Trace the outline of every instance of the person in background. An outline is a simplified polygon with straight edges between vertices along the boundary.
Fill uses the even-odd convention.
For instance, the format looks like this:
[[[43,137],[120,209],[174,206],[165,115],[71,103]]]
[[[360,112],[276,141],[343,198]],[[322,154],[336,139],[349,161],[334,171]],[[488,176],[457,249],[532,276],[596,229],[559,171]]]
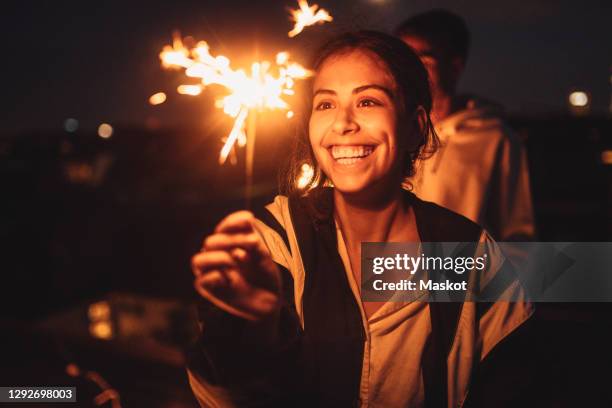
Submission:
[[[502,119],[500,106],[486,100],[469,95],[457,95],[457,86],[466,64],[470,45],[470,33],[463,19],[457,15],[445,10],[434,10],[411,17],[405,21],[395,30],[395,34],[411,47],[420,57],[428,72],[433,99],[431,117],[442,146],[430,160],[420,161],[415,177],[411,181],[415,194],[424,200],[433,202],[459,213],[484,227],[497,241],[529,241],[534,239],[535,231],[529,177],[526,154],[521,142]]]

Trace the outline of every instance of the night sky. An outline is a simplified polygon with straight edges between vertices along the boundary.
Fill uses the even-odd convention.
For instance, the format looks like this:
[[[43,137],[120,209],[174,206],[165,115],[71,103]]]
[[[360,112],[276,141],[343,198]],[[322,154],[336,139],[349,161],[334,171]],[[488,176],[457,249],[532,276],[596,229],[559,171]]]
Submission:
[[[286,34],[291,28],[286,7],[297,6],[295,1],[138,1],[97,1],[13,2],[2,5],[3,83],[0,135],[33,130],[62,130],[65,118],[77,118],[82,129],[94,129],[101,121],[126,126],[143,127],[147,120],[166,126],[186,125],[197,128],[209,126],[206,113],[211,110],[212,95],[204,95],[196,98],[177,95],[173,89],[182,82],[180,73],[161,70],[158,55],[163,45],[169,43],[174,29],[210,43],[213,55],[221,53],[231,58],[234,68],[256,56],[272,59],[276,51],[284,49],[291,51],[294,59],[303,63],[324,37],[336,32],[361,28],[372,28],[389,31],[409,15],[437,7],[447,8],[465,17],[473,35],[471,55],[460,88],[503,103],[510,112],[529,115],[565,111],[567,93],[576,87],[592,93],[593,111],[606,112],[610,103],[612,55],[612,1],[478,1],[322,0],[316,1],[336,18],[334,23],[309,28],[295,39],[288,39]],[[152,107],[147,102],[149,95],[163,90],[170,96],[164,105]]]

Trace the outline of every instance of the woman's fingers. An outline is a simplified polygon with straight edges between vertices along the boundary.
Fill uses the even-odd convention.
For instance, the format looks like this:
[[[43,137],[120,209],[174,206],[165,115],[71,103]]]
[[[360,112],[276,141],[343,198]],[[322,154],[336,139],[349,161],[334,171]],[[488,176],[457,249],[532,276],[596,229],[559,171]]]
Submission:
[[[209,270],[217,270],[227,268],[237,268],[238,266],[232,256],[226,251],[206,251],[198,253],[192,257],[192,269],[195,275],[197,276]]]
[[[203,243],[202,251],[192,257],[192,269],[195,277],[194,286],[198,293],[221,309],[238,316],[253,320],[269,315],[278,308],[280,280],[278,271],[262,239],[254,228],[253,223],[255,219],[252,213],[244,210],[229,215],[220,222],[212,235],[206,238]]]
[[[278,308],[279,296],[273,292],[246,284],[243,277],[236,270],[228,270],[222,273],[216,271],[197,277],[194,282],[194,287],[199,294],[221,309],[238,316],[251,320],[256,320],[269,315]]]
[[[243,264],[243,265],[248,263],[251,257],[249,255],[247,251],[242,248],[233,248],[230,252],[230,254],[235,261],[239,264]]]
[[[197,280],[199,284],[211,290],[227,286],[229,282],[227,278],[222,271],[218,270],[212,270],[203,275],[196,276],[196,280]]]
[[[259,236],[254,232],[249,233],[235,233],[231,234],[227,233],[216,233],[207,237],[204,241],[203,245],[203,249],[207,251],[216,250],[228,250],[239,247],[249,250],[257,247],[260,241]]]
[[[214,233],[221,233],[219,232],[228,233],[244,232],[247,233],[253,231],[252,223],[255,219],[253,214],[248,211],[239,211],[231,214],[224,218],[217,226]]]

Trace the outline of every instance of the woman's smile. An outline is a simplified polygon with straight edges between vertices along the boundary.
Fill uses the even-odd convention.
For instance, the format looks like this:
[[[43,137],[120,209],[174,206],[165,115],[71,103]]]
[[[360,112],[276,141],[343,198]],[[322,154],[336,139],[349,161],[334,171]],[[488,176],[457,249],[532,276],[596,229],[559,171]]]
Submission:
[[[372,145],[332,145],[328,150],[337,164],[347,166],[356,164],[365,161],[374,151],[376,146]]]

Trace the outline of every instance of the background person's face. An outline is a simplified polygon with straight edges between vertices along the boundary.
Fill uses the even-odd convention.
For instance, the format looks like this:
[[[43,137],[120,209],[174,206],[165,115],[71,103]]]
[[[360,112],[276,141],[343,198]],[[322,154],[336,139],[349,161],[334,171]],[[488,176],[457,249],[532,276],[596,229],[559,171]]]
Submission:
[[[455,87],[460,73],[451,61],[444,57],[442,53],[438,50],[427,40],[419,37],[411,36],[403,36],[402,40],[414,50],[427,70],[430,82],[431,90],[434,100],[437,95],[441,95],[445,94],[449,95],[454,93]]]
[[[337,190],[346,193],[355,193],[363,191],[381,181],[394,182],[394,178],[400,178],[398,158],[405,147],[398,145],[397,130],[398,109],[396,105],[396,83],[380,59],[374,55],[360,50],[356,50],[330,57],[323,64],[314,80],[312,113],[309,124],[309,137],[314,154],[322,170],[331,180]]]

